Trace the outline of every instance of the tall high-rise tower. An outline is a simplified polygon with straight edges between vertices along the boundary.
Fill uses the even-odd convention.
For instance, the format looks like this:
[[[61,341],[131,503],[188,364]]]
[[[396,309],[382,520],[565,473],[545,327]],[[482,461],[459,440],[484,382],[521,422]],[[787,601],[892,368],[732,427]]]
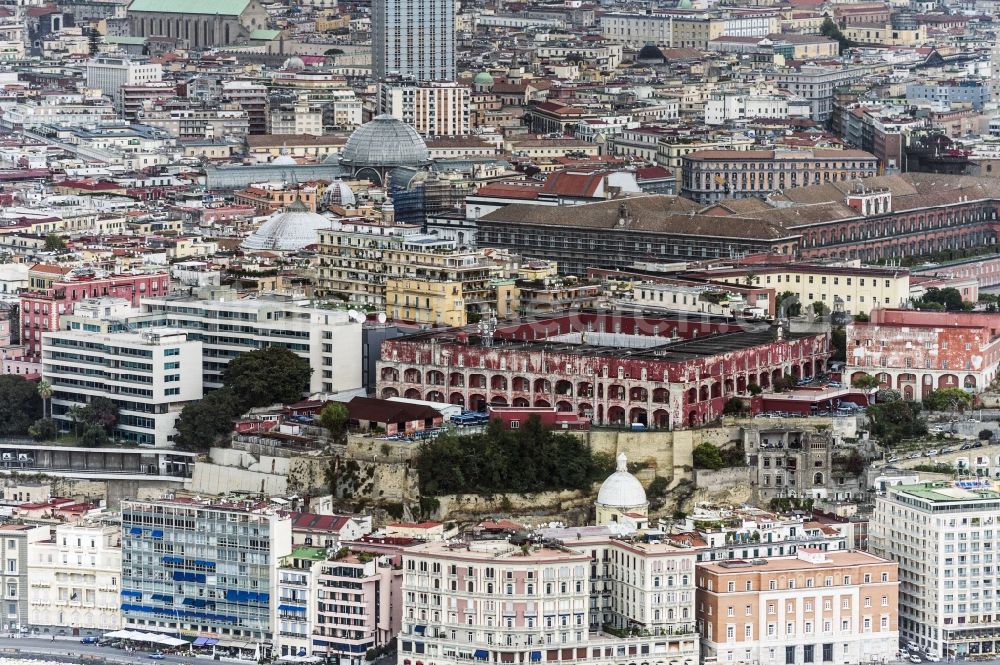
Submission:
[[[450,81],[455,79],[455,0],[372,0],[373,74],[378,81],[394,75],[413,78],[420,81]]]

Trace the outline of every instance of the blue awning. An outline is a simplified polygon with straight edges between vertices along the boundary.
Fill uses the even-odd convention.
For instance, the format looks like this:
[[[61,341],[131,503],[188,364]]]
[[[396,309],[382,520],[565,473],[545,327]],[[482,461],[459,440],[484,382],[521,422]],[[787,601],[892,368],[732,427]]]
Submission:
[[[477,649],[474,653],[474,658],[484,660],[488,659],[489,655],[487,651],[481,649]]]
[[[298,656],[303,657],[307,656],[307,652],[304,647],[300,647],[299,651],[298,652]]]
[[[415,633],[423,635],[424,634],[426,630],[426,626],[422,625],[415,625],[414,627],[414,631]]]
[[[306,608],[293,605],[283,604],[278,607],[279,611],[292,612],[306,612]]]
[[[142,529],[138,527],[132,527],[130,530],[130,534],[133,535],[141,535],[142,533]]]
[[[141,598],[143,594],[139,591],[123,589],[121,592],[121,596]]]
[[[541,651],[532,651],[530,654],[530,660],[533,661],[541,661],[542,657],[542,655]]]
[[[192,642],[192,646],[204,646],[206,643],[208,638],[203,637],[199,637]]]
[[[259,594],[258,595],[258,599],[260,603],[265,603],[269,602],[269,593],[261,593]]]
[[[217,644],[219,640],[214,638],[207,638],[205,644],[207,646],[211,646]]]
[[[163,531],[161,530],[153,530],[151,534],[153,538],[157,538],[159,539],[163,538]]]

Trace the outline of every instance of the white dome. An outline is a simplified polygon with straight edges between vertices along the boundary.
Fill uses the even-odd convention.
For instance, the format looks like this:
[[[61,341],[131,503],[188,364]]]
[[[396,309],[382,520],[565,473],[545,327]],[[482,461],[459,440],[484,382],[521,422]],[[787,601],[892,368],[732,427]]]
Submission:
[[[356,197],[350,187],[344,182],[340,180],[335,180],[326,187],[320,201],[324,207],[331,205],[339,205],[345,207],[350,207],[356,205]]]
[[[271,165],[278,166],[296,166],[297,164],[296,160],[288,154],[282,154],[275,158],[271,161]]]
[[[617,458],[617,470],[602,483],[598,496],[597,504],[610,507],[627,508],[633,508],[647,505],[646,493],[638,479],[627,471],[627,458],[624,453],[620,453]]]
[[[275,213],[254,232],[241,243],[241,247],[246,250],[296,251],[318,243],[318,230],[332,227],[332,220],[319,214],[308,211],[300,202],[296,202],[283,211]]]

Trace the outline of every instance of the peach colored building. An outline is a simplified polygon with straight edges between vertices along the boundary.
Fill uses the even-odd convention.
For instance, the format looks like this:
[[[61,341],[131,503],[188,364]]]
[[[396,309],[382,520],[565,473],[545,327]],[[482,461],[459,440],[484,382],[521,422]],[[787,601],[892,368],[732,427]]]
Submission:
[[[762,665],[796,665],[806,663],[875,663],[894,659],[898,648],[898,564],[868,553],[853,550],[832,552],[802,547],[794,557],[698,563],[696,577],[696,614],[702,641],[702,661]]]

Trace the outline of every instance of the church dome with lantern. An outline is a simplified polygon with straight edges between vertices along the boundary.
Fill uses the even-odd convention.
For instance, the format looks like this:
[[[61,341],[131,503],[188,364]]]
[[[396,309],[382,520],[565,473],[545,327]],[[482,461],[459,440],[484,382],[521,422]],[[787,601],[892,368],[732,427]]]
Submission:
[[[621,452],[616,458],[616,471],[603,482],[600,488],[596,502],[597,524],[602,525],[625,522],[631,524],[636,528],[645,528],[648,520],[648,503],[645,490],[640,482],[627,468],[627,456]]]

